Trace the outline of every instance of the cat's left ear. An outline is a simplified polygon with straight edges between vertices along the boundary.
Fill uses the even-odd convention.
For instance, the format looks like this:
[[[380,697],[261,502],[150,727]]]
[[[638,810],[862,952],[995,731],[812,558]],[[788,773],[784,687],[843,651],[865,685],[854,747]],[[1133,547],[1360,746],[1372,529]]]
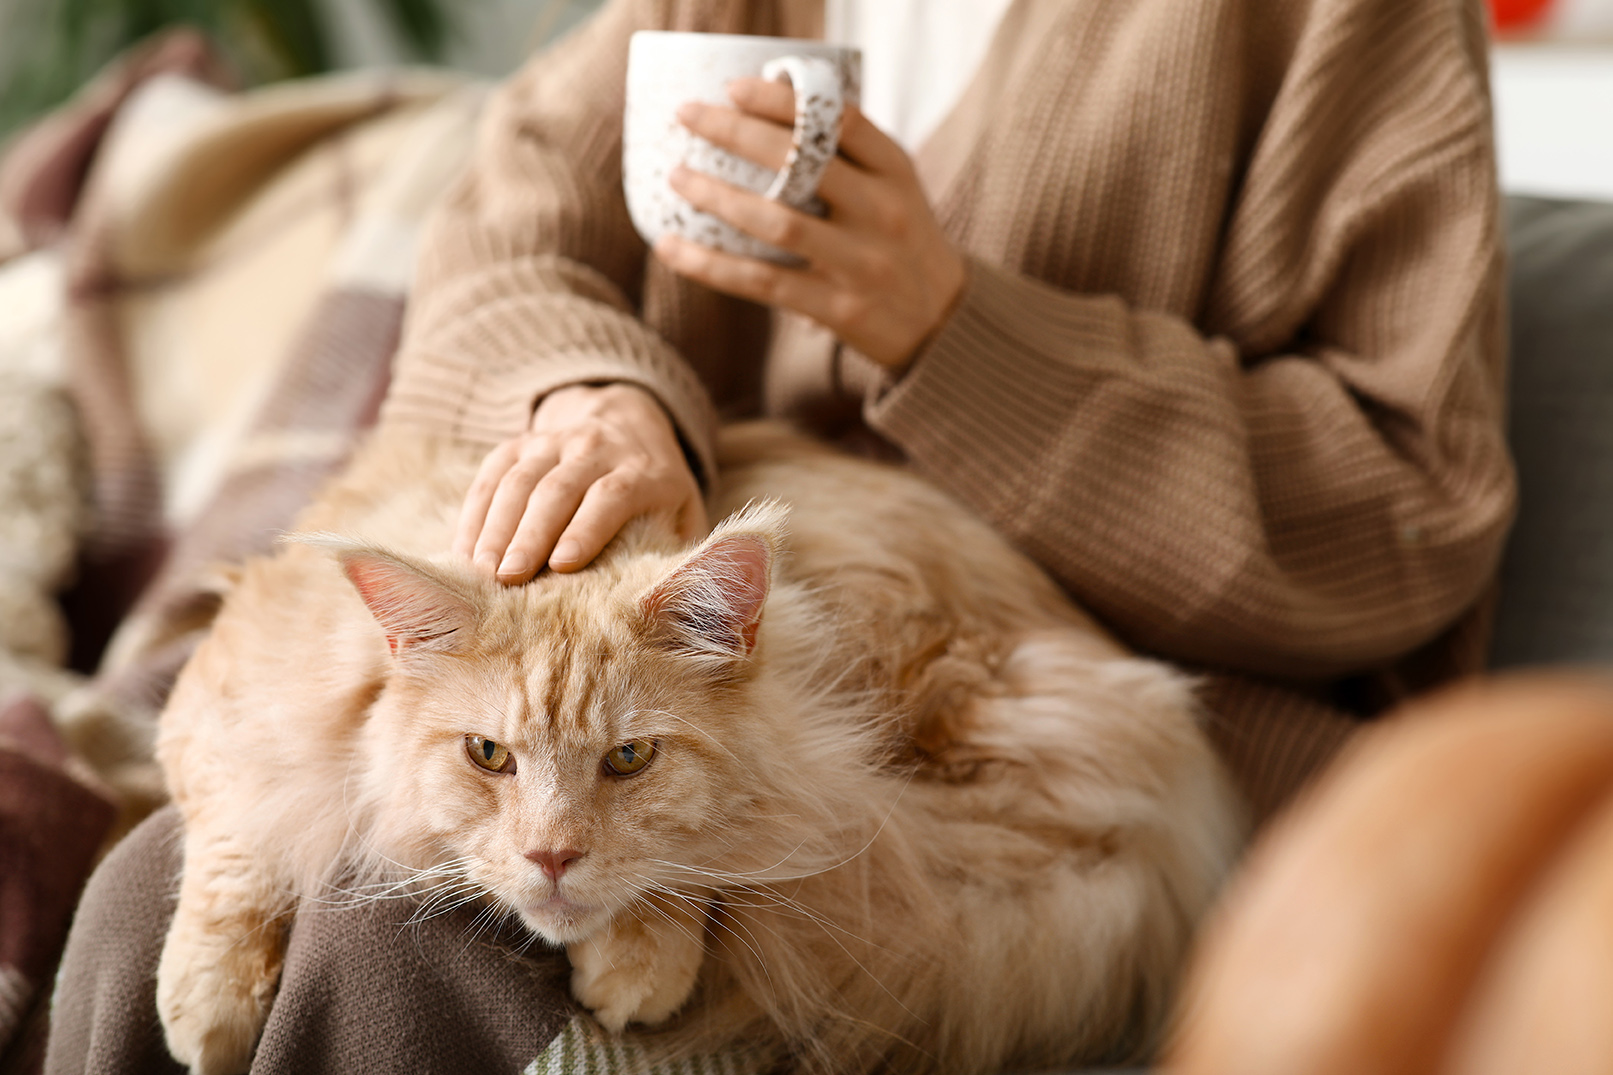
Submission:
[[[476,619],[476,608],[445,579],[425,565],[418,565],[375,549],[347,549],[338,554],[341,567],[382,629],[394,654],[417,648],[447,651],[464,642]]]
[[[770,591],[772,567],[783,534],[785,509],[773,502],[748,508],[720,525],[707,540],[671,574],[641,599],[640,608],[653,624],[681,651],[696,658],[714,658],[724,664],[747,658],[755,647],[764,604]]]

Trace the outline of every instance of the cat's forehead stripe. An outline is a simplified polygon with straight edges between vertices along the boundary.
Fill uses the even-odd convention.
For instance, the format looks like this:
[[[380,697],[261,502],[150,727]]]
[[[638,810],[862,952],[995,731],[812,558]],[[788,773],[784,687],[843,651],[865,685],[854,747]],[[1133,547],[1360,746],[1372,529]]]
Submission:
[[[548,625],[549,644],[540,654],[531,685],[530,697],[536,718],[552,728],[579,731],[589,725],[602,674],[614,657],[614,648],[606,634],[597,630],[588,630],[574,609],[558,610]]]

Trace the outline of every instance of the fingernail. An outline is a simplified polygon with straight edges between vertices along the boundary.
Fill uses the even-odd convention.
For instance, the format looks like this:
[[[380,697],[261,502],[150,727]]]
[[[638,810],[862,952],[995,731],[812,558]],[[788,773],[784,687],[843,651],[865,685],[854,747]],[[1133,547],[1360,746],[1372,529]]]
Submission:
[[[495,574],[499,566],[499,562],[497,558],[491,554],[482,554],[474,558],[473,562],[475,567],[489,574]]]
[[[668,173],[668,179],[670,184],[675,188],[681,187],[689,178],[691,171],[686,165],[679,163]]]
[[[522,576],[530,569],[530,559],[526,554],[516,551],[508,552],[499,566],[497,573],[500,577]]]
[[[703,110],[702,103],[695,101],[687,101],[677,106],[676,115],[679,121],[685,124],[692,124],[698,120]]]
[[[574,539],[567,538],[561,541],[556,547],[551,557],[551,562],[558,564],[571,564],[580,558],[581,551],[580,544]]]

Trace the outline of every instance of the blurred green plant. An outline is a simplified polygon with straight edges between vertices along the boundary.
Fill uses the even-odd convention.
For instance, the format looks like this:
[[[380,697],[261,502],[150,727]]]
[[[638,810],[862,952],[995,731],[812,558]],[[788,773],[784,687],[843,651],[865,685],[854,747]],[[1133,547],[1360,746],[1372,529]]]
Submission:
[[[335,60],[326,0],[0,0],[0,137],[63,100],[124,48],[163,27],[183,23],[202,29],[220,45],[240,75],[252,83],[329,71]],[[366,0],[393,28],[401,44],[421,60],[440,61],[454,29],[449,0]]]

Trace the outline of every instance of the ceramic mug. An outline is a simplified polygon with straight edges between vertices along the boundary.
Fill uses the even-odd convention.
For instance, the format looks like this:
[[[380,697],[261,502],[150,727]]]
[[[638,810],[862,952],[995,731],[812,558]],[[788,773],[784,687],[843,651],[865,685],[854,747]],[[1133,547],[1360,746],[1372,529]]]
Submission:
[[[796,258],[694,208],[670,188],[668,175],[679,163],[819,216],[824,208],[814,194],[823,170],[836,154],[843,105],[858,102],[862,57],[857,49],[812,40],[666,31],[638,31],[630,40],[624,122],[623,177],[625,194],[634,226],[649,244],[668,231],[726,251],[788,264]],[[676,118],[677,107],[690,100],[731,106],[726,83],[741,76],[788,80],[795,89],[796,113],[790,155],[778,173],[728,153],[690,132]]]

